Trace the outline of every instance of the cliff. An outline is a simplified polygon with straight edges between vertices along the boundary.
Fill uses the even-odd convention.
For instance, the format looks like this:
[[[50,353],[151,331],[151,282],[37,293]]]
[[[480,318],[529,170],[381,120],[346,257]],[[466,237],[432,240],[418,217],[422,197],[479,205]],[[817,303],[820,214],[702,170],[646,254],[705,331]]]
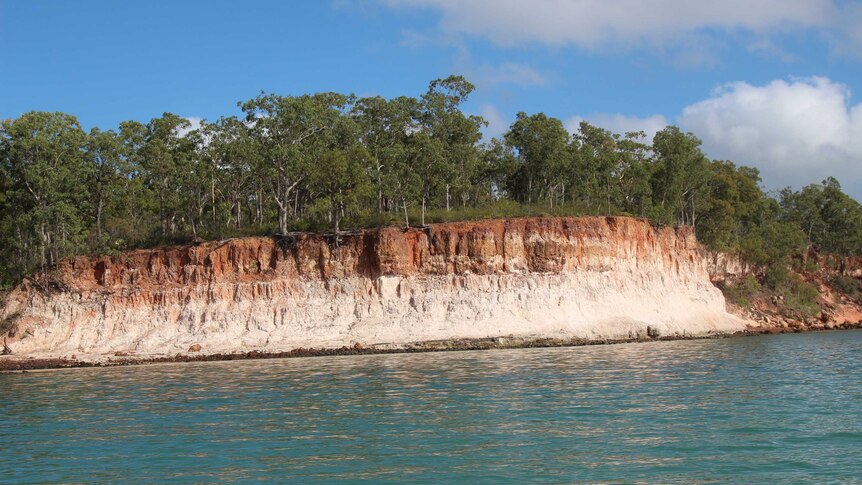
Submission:
[[[420,342],[503,337],[525,339],[621,339],[651,336],[694,336],[735,332],[744,329],[744,322],[726,312],[723,294],[711,284],[704,252],[688,228],[653,228],[647,221],[630,218],[534,218],[436,224],[424,229],[382,228],[340,238],[339,242],[311,233],[283,239],[259,237],[129,252],[109,257],[82,257],[60,264],[47,282],[25,282],[8,295],[0,320],[9,332],[8,346],[17,356],[50,357],[75,355],[79,359],[95,360],[116,355],[158,356],[189,352],[226,353],[245,351],[280,352],[298,348],[331,348],[359,345],[365,348],[399,348]]]

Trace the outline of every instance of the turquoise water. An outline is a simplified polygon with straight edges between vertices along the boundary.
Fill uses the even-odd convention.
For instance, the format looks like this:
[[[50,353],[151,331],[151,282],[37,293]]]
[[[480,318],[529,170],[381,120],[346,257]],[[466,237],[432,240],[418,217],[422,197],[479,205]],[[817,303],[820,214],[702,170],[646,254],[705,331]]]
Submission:
[[[849,331],[697,341],[661,342],[592,347],[296,359],[71,370],[0,375],[0,482],[161,482],[336,481],[518,482],[527,481],[566,482],[858,482],[862,476],[862,331]]]

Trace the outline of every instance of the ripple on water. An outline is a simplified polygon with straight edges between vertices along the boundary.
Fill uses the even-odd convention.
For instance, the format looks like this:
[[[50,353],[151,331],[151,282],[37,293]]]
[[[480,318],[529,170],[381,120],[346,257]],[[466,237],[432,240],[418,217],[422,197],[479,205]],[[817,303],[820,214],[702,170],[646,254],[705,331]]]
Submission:
[[[0,375],[0,470],[3,482],[125,481],[132,476],[143,482],[245,481],[286,478],[457,481],[477,476],[490,481],[702,482],[713,481],[853,481],[862,475],[862,374],[858,372],[862,348],[862,331],[852,331],[713,340],[665,342],[590,347],[341,357],[165,365]]]

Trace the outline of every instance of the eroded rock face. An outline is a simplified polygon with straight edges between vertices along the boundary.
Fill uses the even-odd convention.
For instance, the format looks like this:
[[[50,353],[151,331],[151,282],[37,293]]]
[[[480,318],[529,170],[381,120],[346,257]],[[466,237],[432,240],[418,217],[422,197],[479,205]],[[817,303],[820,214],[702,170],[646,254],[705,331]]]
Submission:
[[[291,239],[247,238],[189,246],[130,251],[114,257],[78,258],[58,266],[61,291],[41,292],[24,283],[10,295],[0,318],[15,315],[19,330],[13,339],[16,354],[51,355],[73,352],[92,354],[123,352],[150,354],[182,352],[197,344],[206,352],[279,351],[302,347],[397,345],[424,340],[510,336],[608,338],[646,336],[648,327],[664,336],[730,332],[744,328],[743,322],[725,312],[723,295],[710,283],[704,253],[688,228],[655,230],[645,221],[629,218],[532,218],[437,224],[425,229],[382,228],[343,238],[337,243],[317,235],[302,235]]]

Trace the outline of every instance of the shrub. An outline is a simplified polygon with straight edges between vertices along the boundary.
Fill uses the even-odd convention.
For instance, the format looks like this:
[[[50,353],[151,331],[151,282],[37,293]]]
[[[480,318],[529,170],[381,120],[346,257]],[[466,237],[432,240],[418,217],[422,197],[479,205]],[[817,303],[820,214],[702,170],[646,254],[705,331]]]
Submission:
[[[781,290],[785,288],[789,285],[791,279],[791,275],[786,265],[782,263],[773,263],[766,268],[764,279],[764,285],[773,290]]]
[[[757,279],[752,276],[749,276],[733,284],[724,283],[719,286],[728,301],[740,307],[749,307],[752,303],[753,299],[763,290]]]
[[[0,336],[4,336],[6,335],[13,336],[17,333],[18,329],[18,320],[19,314],[15,313],[6,317],[7,318],[0,319]]]
[[[820,292],[812,285],[804,280],[800,277],[794,275],[789,281],[784,294],[784,306],[788,309],[807,317],[816,315],[821,311],[817,301]]]
[[[836,274],[829,277],[828,282],[834,289],[852,299],[857,299],[862,297],[862,281],[861,281],[849,276],[838,274]]]

